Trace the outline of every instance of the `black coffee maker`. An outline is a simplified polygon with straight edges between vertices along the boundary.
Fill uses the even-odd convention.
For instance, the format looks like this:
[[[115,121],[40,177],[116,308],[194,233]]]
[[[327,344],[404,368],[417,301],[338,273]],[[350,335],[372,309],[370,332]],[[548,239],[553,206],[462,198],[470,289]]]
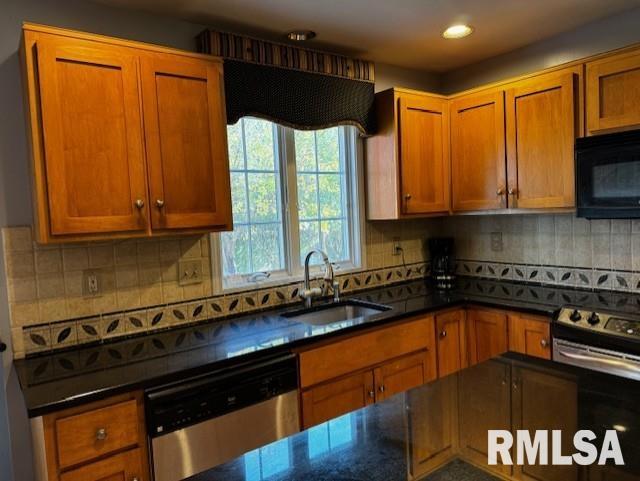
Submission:
[[[432,238],[428,239],[428,244],[431,260],[431,279],[436,288],[441,289],[452,289],[455,285],[455,267],[454,244],[454,239],[449,237],[442,237],[438,238]]]

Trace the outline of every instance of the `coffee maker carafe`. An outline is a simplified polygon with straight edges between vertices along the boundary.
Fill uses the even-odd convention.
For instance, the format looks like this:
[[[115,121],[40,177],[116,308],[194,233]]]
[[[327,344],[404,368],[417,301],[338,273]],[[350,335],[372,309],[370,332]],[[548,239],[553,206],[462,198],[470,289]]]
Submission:
[[[427,240],[431,258],[431,279],[437,289],[452,289],[455,284],[455,268],[454,245],[454,238],[431,238]]]

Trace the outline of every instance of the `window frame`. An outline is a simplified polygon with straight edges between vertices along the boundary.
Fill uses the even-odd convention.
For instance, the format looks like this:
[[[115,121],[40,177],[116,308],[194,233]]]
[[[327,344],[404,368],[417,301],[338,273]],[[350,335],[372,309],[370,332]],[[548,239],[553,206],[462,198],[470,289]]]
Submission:
[[[224,277],[223,266],[221,233],[211,233],[211,258],[214,293],[222,293],[283,284],[302,280],[304,267],[300,256],[300,222],[298,212],[297,177],[294,129],[274,123],[276,131],[274,138],[274,152],[278,154],[280,191],[284,255],[284,269],[271,271],[268,278],[257,280],[250,280],[251,273]],[[338,274],[363,270],[366,257],[364,237],[364,186],[363,163],[363,143],[356,129],[345,126],[336,126],[339,130],[339,150],[345,171],[346,202],[345,202],[350,260],[335,262],[334,266]],[[321,266],[311,266],[311,276],[317,276],[322,270]]]

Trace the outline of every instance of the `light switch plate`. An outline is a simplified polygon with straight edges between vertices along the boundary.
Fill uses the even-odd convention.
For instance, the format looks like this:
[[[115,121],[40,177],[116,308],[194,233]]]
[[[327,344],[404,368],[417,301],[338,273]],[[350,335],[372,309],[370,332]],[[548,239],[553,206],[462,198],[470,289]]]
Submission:
[[[502,232],[492,232],[491,235],[491,250],[494,252],[499,252],[503,251],[503,243]]]
[[[202,260],[197,259],[195,260],[187,260],[179,261],[178,268],[178,276],[179,274],[178,282],[180,286],[196,284],[199,284],[203,282],[203,269]]]

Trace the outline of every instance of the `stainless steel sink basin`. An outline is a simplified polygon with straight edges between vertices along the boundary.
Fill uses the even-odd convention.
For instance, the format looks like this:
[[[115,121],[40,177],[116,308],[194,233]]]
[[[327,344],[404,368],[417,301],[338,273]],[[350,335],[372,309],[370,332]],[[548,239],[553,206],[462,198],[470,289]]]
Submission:
[[[346,321],[350,321],[359,320],[379,314],[392,308],[384,305],[352,300],[317,306],[309,309],[305,309],[289,312],[282,315],[293,321],[317,326],[326,325]]]

